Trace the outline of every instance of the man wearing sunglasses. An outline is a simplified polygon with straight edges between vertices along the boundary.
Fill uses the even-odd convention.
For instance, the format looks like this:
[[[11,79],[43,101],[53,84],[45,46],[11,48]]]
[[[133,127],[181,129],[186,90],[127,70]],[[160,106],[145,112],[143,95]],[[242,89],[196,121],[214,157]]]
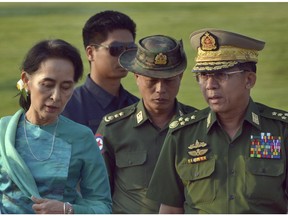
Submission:
[[[67,117],[77,122],[88,126],[93,132],[97,140],[97,136],[95,133],[104,115],[137,102],[139,99],[124,89],[121,83],[121,79],[125,77],[128,72],[119,65],[118,60],[119,55],[124,51],[128,49],[135,49],[136,25],[131,18],[124,14],[116,11],[105,11],[98,13],[88,19],[83,29],[82,36],[87,58],[90,66],[90,72],[87,77],[86,82],[81,86],[75,89],[74,93],[70,101],[69,101],[63,114]]]
[[[236,214],[243,213],[286,213],[287,209],[288,125],[288,112],[272,108],[259,103],[255,103],[250,96],[250,92],[256,81],[256,64],[258,60],[258,52],[264,48],[264,42],[236,33],[215,29],[202,29],[191,34],[190,39],[193,48],[197,50],[196,64],[193,69],[198,83],[206,101],[210,105],[206,109],[184,116],[187,121],[181,124],[182,120],[178,119],[170,124],[171,129],[168,133],[160,156],[148,189],[147,196],[152,199],[161,202],[160,213],[210,213],[217,214],[232,213]]]
[[[171,37],[160,35],[154,35],[143,38],[139,41],[138,50],[126,50],[119,58],[120,64],[129,71],[135,73],[135,78],[140,94],[142,98],[140,102],[107,115],[101,123],[97,132],[103,141],[103,154],[108,172],[111,188],[113,200],[113,213],[128,213],[132,214],[145,213],[153,214],[158,213],[160,204],[156,202],[149,200],[145,197],[149,182],[167,133],[169,124],[174,118],[178,118],[186,113],[193,112],[195,108],[184,105],[177,101],[176,97],[178,93],[183,73],[187,65],[186,56],[183,49],[182,41],[177,41]]]

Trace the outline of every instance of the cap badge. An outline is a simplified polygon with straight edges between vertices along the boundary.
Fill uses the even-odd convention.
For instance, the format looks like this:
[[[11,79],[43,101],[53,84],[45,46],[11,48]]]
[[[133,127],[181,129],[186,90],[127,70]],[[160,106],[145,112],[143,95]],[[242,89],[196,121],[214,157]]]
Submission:
[[[219,47],[218,42],[216,36],[215,36],[209,32],[206,32],[205,34],[201,36],[200,40],[201,48],[204,51],[214,51],[219,49]]]
[[[155,65],[166,65],[167,63],[167,56],[162,53],[158,53],[160,54],[157,54],[154,61]]]

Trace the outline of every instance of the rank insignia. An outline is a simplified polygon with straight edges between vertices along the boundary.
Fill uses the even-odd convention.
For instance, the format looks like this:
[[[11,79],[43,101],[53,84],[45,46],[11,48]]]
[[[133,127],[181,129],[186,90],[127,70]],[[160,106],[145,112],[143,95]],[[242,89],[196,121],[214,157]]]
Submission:
[[[174,121],[169,124],[169,128],[172,128],[170,129],[176,128],[179,124],[179,122],[178,121]]]
[[[206,32],[205,34],[201,36],[200,41],[201,46],[200,44],[200,46],[203,51],[215,51],[219,49],[218,40],[217,42],[217,37],[210,33],[211,32]]]
[[[207,127],[208,129],[211,123],[211,114],[210,112],[207,118]]]
[[[279,136],[272,136],[271,133],[261,133],[261,136],[257,136],[251,135],[250,143],[251,141],[250,148],[250,157],[257,158],[277,159],[281,159],[281,137]]]
[[[138,112],[136,117],[137,119],[137,123],[139,124],[143,119],[143,114],[141,110],[140,112]]]
[[[198,142],[200,141],[196,140],[195,144],[192,144],[188,146],[188,154],[193,157],[191,158],[189,158],[188,161],[189,164],[203,161],[207,160],[207,158],[206,153],[208,152],[208,148],[204,148],[207,146],[207,143],[203,142]]]
[[[259,120],[258,115],[252,112],[252,120],[255,124],[259,125]]]
[[[114,116],[105,116],[104,118],[105,122],[109,122],[113,120],[114,118]]]
[[[167,63],[167,56],[162,53],[160,53],[156,55],[154,63],[156,64],[154,65],[166,65]]]

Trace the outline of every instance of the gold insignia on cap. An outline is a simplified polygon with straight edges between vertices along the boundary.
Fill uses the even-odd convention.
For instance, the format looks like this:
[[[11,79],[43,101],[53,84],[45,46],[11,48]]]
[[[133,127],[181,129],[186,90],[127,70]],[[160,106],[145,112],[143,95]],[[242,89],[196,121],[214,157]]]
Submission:
[[[137,117],[137,123],[139,124],[143,119],[143,115],[142,111],[139,111],[137,114],[136,119]]]
[[[162,53],[160,53],[156,55],[154,63],[156,64],[154,65],[166,65],[167,63],[167,56]]]
[[[252,112],[252,120],[255,124],[259,125],[259,120],[258,115]]]
[[[209,32],[206,32],[200,39],[200,44],[201,44],[200,46],[202,50],[207,51],[211,51],[218,50],[219,47],[216,36],[215,36]]]

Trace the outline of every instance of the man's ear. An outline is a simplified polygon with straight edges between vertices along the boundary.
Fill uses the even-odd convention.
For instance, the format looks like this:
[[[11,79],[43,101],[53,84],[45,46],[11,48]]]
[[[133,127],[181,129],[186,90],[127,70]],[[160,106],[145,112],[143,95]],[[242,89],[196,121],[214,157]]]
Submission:
[[[94,60],[94,56],[93,47],[91,46],[87,46],[85,50],[86,51],[86,55],[88,59],[90,62]]]
[[[137,87],[138,85],[138,79],[139,75],[135,73],[134,72],[134,77],[136,81]]]
[[[254,72],[247,72],[248,74],[246,78],[246,88],[248,89],[252,89],[254,86],[256,82],[257,76],[256,78],[256,73]]]

